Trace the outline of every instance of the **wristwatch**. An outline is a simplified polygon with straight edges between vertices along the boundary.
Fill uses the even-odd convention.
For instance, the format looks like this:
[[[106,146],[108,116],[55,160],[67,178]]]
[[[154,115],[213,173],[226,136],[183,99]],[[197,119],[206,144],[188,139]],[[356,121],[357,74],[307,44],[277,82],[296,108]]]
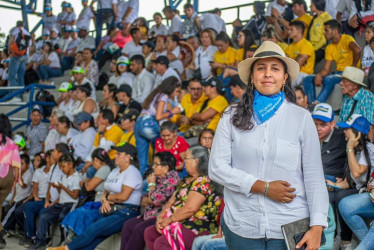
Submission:
[[[104,135],[104,132],[103,131],[99,131],[99,135]]]
[[[346,150],[347,154],[349,152],[354,152],[354,149],[351,149],[347,148]]]

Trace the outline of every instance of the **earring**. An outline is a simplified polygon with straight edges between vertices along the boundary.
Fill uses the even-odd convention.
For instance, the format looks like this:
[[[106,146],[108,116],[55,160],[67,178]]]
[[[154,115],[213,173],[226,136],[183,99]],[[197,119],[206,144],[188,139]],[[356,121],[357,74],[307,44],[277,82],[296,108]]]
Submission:
[[[282,89],[283,93],[284,92],[285,86],[285,84],[283,84]]]
[[[254,88],[254,84],[255,83],[251,82],[252,91]]]

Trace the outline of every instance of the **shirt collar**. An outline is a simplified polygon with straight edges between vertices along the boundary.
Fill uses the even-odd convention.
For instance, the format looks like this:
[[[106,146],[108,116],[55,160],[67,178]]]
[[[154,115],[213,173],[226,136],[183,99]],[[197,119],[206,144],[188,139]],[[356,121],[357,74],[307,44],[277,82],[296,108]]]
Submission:
[[[110,130],[115,124],[114,123],[110,125],[111,126],[106,127],[106,131]]]
[[[360,88],[360,90],[351,98],[355,100],[360,100],[363,95],[364,91],[364,88],[362,88],[364,87]]]
[[[328,136],[324,141],[326,143],[328,143],[331,138],[334,131],[334,129],[332,129],[332,130]]]

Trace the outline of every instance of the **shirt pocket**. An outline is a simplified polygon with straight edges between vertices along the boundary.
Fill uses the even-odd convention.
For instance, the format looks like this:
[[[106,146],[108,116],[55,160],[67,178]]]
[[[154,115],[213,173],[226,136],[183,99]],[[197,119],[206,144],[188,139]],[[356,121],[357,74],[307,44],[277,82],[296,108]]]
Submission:
[[[299,162],[300,156],[300,148],[299,144],[292,142],[280,139],[277,139],[276,146],[275,160],[274,161],[275,166],[282,168],[286,170],[290,170],[292,171],[296,170]]]

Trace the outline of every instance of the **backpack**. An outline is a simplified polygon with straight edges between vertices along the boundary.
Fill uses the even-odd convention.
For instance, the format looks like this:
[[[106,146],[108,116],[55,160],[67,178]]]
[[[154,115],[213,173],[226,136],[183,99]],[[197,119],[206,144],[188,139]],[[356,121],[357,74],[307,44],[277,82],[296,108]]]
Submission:
[[[22,56],[26,54],[27,50],[31,37],[32,36],[26,35],[22,32],[22,28],[19,28],[20,32],[17,36],[17,37],[11,46],[11,48],[10,49],[14,57],[15,56]]]
[[[41,102],[51,102],[56,104],[54,96],[48,91],[44,90],[39,90],[36,95],[35,100]],[[52,112],[53,106],[42,106],[44,115],[44,117],[48,117],[50,116]]]

